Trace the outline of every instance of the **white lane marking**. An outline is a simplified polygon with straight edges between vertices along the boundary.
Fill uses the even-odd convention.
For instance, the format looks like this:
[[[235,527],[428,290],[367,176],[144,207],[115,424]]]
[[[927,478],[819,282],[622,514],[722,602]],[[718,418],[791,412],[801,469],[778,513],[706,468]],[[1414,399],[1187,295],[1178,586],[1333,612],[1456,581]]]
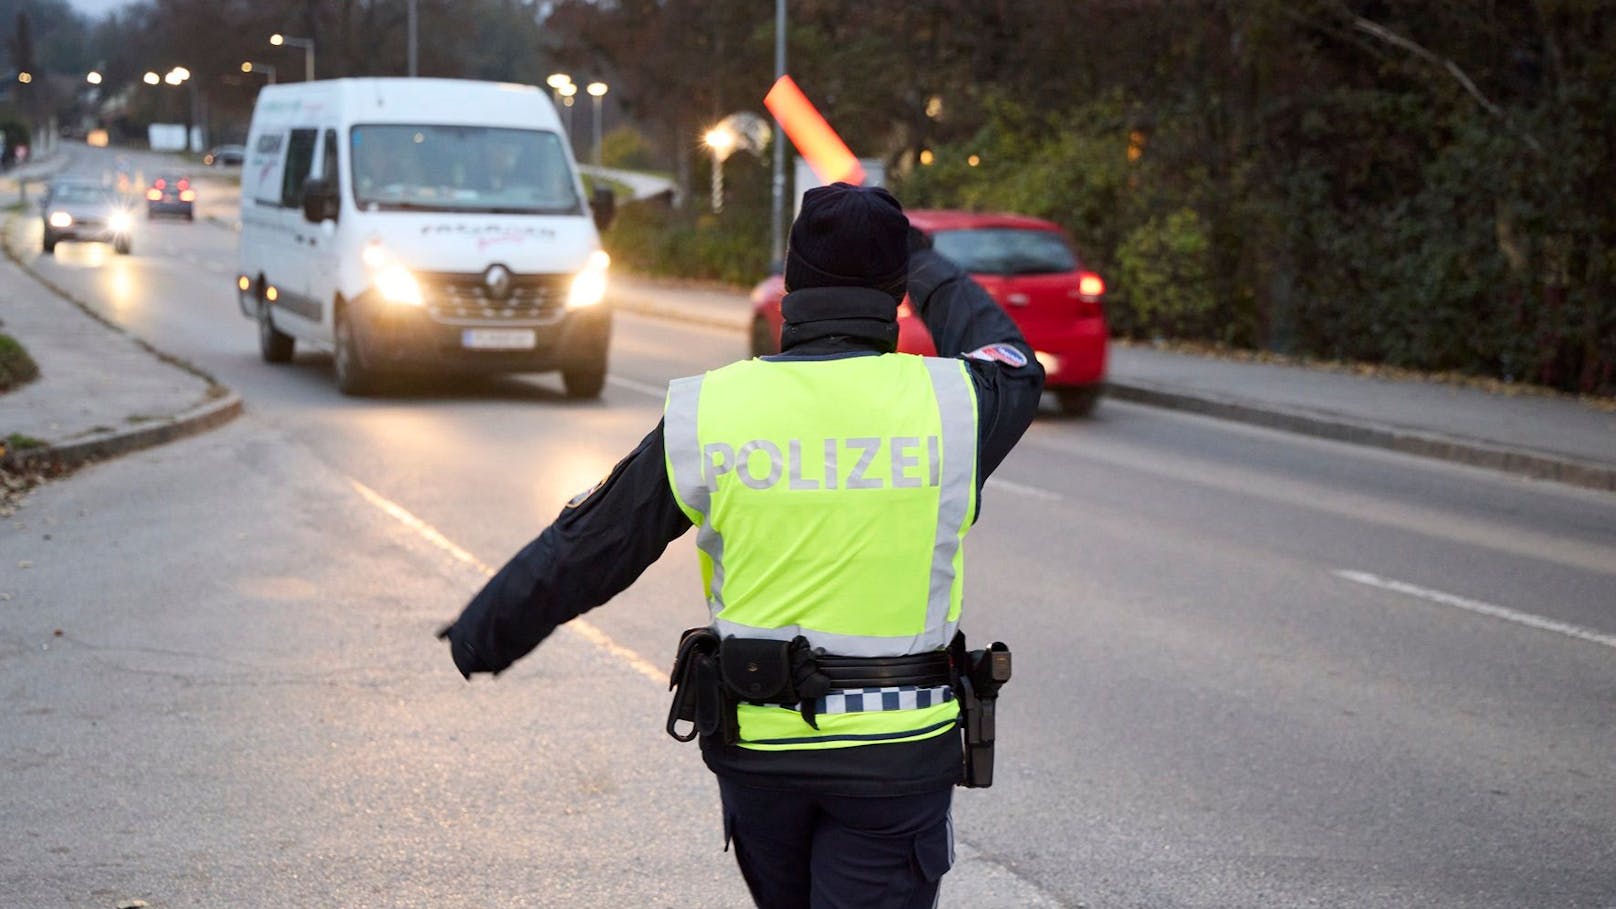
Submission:
[[[999,490],[1017,495],[1045,501],[1062,501],[1064,497],[1059,493],[1034,486],[1026,485],[996,477],[990,477],[985,484],[987,488]]]
[[[607,378],[608,384],[661,400],[665,400],[667,393],[667,386],[658,386],[609,374]]]
[[[474,569],[486,578],[495,574],[494,569],[397,504],[387,499],[354,479],[349,478],[352,486],[366,500],[460,562]],[[666,684],[668,676],[666,670],[658,667],[631,649],[615,642],[611,637],[584,619],[576,618],[562,626],[621,660],[634,670],[659,685]]]
[[[1333,574],[1346,580],[1414,597],[1484,615],[1606,646],[1616,649],[1616,636],[1605,634],[1575,625],[1435,590],[1424,588],[1405,582],[1384,578],[1365,572],[1337,569]]]

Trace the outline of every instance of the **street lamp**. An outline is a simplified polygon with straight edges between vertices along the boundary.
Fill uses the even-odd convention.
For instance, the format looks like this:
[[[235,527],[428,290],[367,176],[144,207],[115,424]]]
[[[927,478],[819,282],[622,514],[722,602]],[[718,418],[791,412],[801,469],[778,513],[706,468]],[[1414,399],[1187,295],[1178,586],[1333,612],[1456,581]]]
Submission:
[[[704,143],[712,153],[713,159],[711,179],[711,208],[715,214],[721,212],[723,207],[723,163],[736,148],[738,141],[737,135],[723,124],[707,131],[704,137]]]
[[[86,82],[92,85],[100,85],[103,80],[102,74],[96,71],[91,71],[86,76]]]
[[[562,105],[560,91],[561,87],[565,85],[571,84],[571,79],[569,74],[557,72],[550,75],[546,78],[546,83],[552,90],[552,100],[558,107]]]
[[[154,86],[165,84],[172,86],[189,85],[190,95],[185,127],[185,146],[187,150],[201,150],[192,148],[192,133],[198,110],[197,82],[191,80],[191,72],[183,66],[176,66],[162,76],[153,71],[147,71],[142,77],[142,81],[146,84]]]
[[[271,36],[269,40],[271,45],[301,47],[305,53],[305,81],[314,81],[315,75],[315,45],[312,39],[292,37],[277,33]]]
[[[556,90],[562,97],[562,101],[566,112],[565,117],[565,128],[569,143],[571,143],[573,131],[572,110],[574,103],[574,97],[578,90],[578,85],[569,82],[560,86]]]
[[[607,93],[609,87],[605,83],[596,81],[588,84],[586,90],[593,100],[594,128],[593,139],[593,162],[596,167],[602,166],[602,127],[601,120],[603,96]]]
[[[22,84],[30,84],[33,79],[32,73],[26,71],[18,72],[17,81]]]
[[[246,61],[241,64],[241,71],[244,73],[263,72],[267,74],[267,84],[276,84],[276,69],[273,65],[251,61]]]

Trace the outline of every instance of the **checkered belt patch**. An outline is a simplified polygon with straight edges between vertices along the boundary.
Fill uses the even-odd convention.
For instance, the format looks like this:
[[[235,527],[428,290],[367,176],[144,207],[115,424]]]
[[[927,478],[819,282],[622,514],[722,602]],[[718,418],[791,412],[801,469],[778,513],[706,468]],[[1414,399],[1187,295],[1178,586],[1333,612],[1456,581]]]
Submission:
[[[951,686],[922,687],[900,686],[894,687],[851,689],[834,691],[816,700],[815,713],[819,715],[916,709],[932,707],[955,699]]]

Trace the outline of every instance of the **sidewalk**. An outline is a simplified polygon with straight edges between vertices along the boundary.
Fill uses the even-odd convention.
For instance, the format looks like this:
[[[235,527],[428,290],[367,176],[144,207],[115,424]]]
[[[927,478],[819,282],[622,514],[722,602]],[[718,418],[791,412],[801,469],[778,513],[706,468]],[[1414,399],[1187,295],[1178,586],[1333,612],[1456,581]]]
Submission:
[[[38,463],[62,467],[156,445],[218,425],[240,413],[241,398],[202,373],[169,358],[114,325],[109,324],[34,277],[13,258],[14,245],[26,231],[33,209],[0,216],[0,240],[5,256],[0,258],[0,330],[21,342],[40,368],[39,378],[0,397],[0,468],[25,469]],[[0,182],[0,206],[16,202],[15,174]],[[30,166],[29,180],[42,179],[50,172],[50,161]]]
[[[1436,382],[1360,376],[1343,372],[1198,356],[1134,346],[1112,345],[1108,393],[1111,397],[1315,436],[1420,455],[1606,491],[1616,491],[1616,413],[1568,397],[1498,393]],[[752,304],[745,293],[729,289],[694,286],[614,274],[608,294],[614,305],[625,311],[698,323],[743,332],[749,328]]]

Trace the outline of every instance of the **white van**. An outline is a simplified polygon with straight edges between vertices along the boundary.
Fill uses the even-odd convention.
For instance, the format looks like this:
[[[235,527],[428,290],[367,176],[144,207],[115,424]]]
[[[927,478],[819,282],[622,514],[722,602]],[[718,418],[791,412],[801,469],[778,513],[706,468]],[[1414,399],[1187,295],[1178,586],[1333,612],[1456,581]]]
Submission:
[[[598,239],[613,214],[610,190],[600,189],[592,207],[586,200],[570,148],[547,92],[532,86],[443,79],[367,78],[265,86],[256,101],[242,170],[239,301],[243,313],[258,322],[261,354],[268,362],[287,363],[298,340],[332,347],[337,384],[345,394],[366,394],[385,374],[405,372],[529,372],[559,370],[569,397],[596,397],[605,382],[611,314],[603,299],[609,261]]]

